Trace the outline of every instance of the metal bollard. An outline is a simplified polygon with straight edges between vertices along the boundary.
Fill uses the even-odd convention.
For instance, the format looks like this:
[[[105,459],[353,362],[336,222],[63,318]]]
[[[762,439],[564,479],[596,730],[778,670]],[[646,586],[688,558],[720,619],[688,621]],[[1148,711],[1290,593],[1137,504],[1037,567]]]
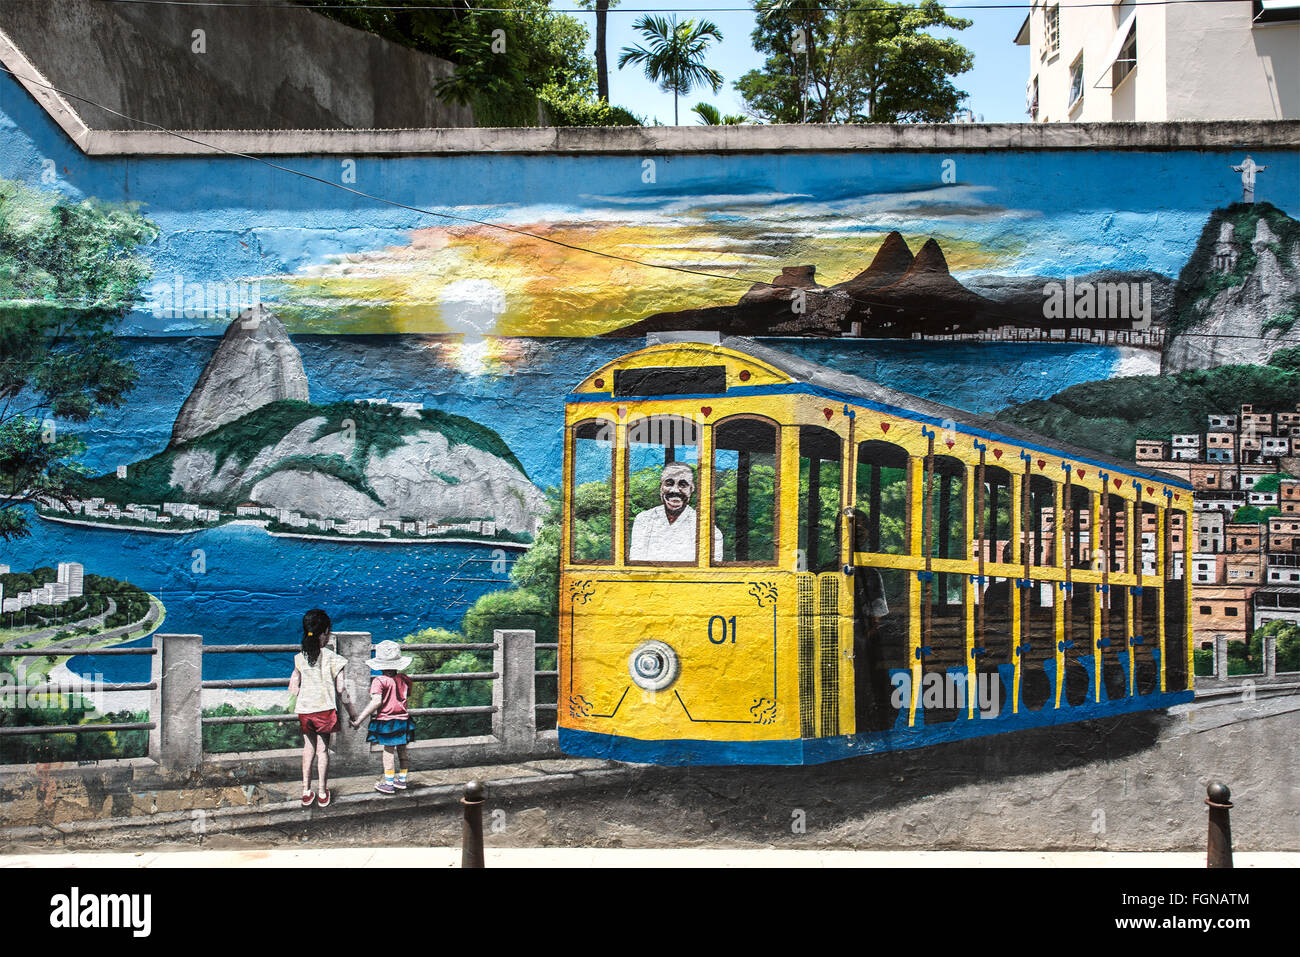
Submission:
[[[484,789],[482,784],[477,781],[471,781],[466,784],[461,802],[464,808],[463,834],[462,839],[462,869],[475,868],[485,868],[483,842],[482,817],[482,806],[484,802]]]
[[[1215,780],[1208,785],[1206,803],[1209,809],[1207,868],[1233,868],[1231,832],[1230,828],[1229,809],[1233,806],[1230,800],[1230,789],[1224,784]]]

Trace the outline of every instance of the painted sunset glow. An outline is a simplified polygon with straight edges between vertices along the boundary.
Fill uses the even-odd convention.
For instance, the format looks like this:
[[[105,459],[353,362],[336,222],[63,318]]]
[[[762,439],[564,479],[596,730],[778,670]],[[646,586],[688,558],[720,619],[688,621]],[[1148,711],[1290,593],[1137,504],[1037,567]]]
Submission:
[[[803,195],[759,194],[631,199],[592,196],[588,207],[520,207],[513,210],[457,208],[452,215],[481,219],[494,225],[453,225],[416,229],[406,245],[335,255],[291,274],[263,278],[263,289],[276,299],[291,332],[378,332],[545,336],[597,336],[659,311],[735,302],[756,282],[769,282],[786,265],[815,264],[819,283],[829,284],[849,278],[867,266],[889,230],[898,229],[914,250],[932,236],[941,236],[953,272],[982,272],[1012,266],[1023,252],[1023,240],[1007,228],[1008,223],[1037,216],[980,201],[980,187],[953,186],[822,202]],[[997,220],[996,231],[978,229]]]

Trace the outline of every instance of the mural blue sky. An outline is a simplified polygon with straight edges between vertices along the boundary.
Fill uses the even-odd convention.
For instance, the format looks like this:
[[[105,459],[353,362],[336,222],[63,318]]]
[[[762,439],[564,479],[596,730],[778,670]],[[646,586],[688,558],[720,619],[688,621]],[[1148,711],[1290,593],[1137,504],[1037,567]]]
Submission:
[[[162,231],[151,253],[155,268],[150,307],[133,312],[125,331],[141,335],[217,334],[229,318],[217,308],[247,294],[279,306],[292,332],[397,332],[547,335],[597,335],[655,312],[733,302],[754,282],[771,280],[783,266],[813,264],[824,285],[844,280],[865,268],[888,230],[899,230],[915,251],[928,237],[938,238],[953,274],[1075,275],[1102,268],[1149,269],[1176,276],[1211,211],[1239,198],[1238,176],[1228,167],[1242,157],[1225,153],[1113,153],[1087,161],[1076,152],[795,154],[775,164],[767,157],[654,156],[652,178],[640,156],[359,158],[354,188],[455,218],[417,214],[240,158],[102,159],[83,156],[12,79],[1,78],[0,94],[0,177],[77,197],[135,203]],[[1295,155],[1257,155],[1271,169],[1261,175],[1258,199],[1278,199],[1300,176]],[[286,165],[341,185],[345,166],[338,156],[288,159]]]

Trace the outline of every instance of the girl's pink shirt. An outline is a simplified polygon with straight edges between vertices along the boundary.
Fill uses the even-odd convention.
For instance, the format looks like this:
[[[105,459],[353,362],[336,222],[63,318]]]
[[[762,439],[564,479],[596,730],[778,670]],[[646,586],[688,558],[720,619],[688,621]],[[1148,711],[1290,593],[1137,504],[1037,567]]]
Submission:
[[[408,718],[407,699],[411,685],[410,680],[403,675],[399,674],[392,676],[381,674],[371,679],[370,695],[381,694],[381,704],[374,716],[375,720],[391,720]]]

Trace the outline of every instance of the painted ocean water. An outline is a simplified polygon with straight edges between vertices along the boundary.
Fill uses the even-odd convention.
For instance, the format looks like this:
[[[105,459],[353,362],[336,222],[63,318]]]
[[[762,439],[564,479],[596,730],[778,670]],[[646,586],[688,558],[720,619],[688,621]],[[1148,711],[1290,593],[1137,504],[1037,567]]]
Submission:
[[[272,537],[255,527],[231,526],[179,535],[88,528],[35,520],[31,538],[0,548],[0,561],[19,571],[62,561],[80,561],[88,572],[126,580],[160,597],[167,609],[164,632],[201,633],[209,644],[297,642],[301,613],[312,606],[329,610],[337,630],[370,631],[376,639],[399,638],[423,627],[455,627],[479,595],[508,586],[507,574],[488,546],[335,543]],[[295,336],[316,403],[375,397],[412,402],[470,418],[497,431],[542,489],[560,482],[563,400],[571,388],[598,366],[640,346],[637,340],[563,339],[507,339],[465,343],[441,336]],[[1145,371],[1155,362],[1130,351],[1098,346],[909,342],[869,340],[768,340],[769,345],[913,394],[988,415],[1010,404],[1049,396],[1076,383]],[[90,448],[82,461],[97,472],[138,461],[165,448],[175,416],[217,343],[216,338],[124,339],[125,350],[141,371],[141,381],[125,406],[78,430]],[[286,655],[210,655],[204,674],[210,678],[282,676],[288,668]],[[147,659],[90,655],[75,657],[69,667],[82,674],[102,673],[108,681],[147,680]]]

